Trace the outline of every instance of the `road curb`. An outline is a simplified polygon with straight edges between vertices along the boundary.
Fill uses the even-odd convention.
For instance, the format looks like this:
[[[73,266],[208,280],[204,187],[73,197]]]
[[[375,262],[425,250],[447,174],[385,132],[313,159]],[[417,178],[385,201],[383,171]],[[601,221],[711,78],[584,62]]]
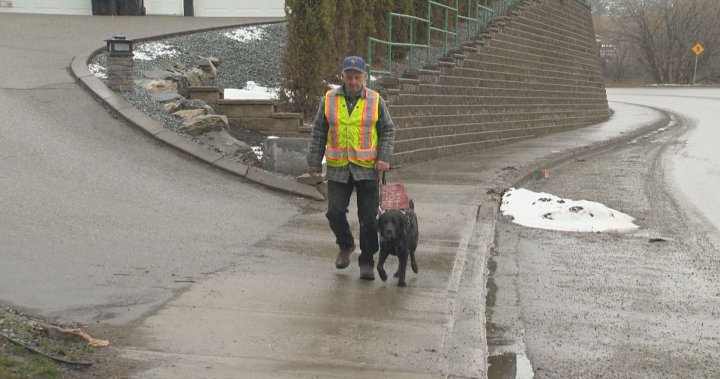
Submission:
[[[326,200],[314,186],[302,183],[280,175],[276,175],[256,167],[250,167],[242,163],[228,159],[219,153],[206,148],[178,134],[172,132],[159,122],[152,119],[129,103],[92,74],[87,65],[93,56],[105,49],[101,48],[74,57],[71,63],[69,71],[77,83],[96,98],[101,103],[128,123],[144,131],[163,143],[192,156],[213,166],[268,188],[320,201]]]

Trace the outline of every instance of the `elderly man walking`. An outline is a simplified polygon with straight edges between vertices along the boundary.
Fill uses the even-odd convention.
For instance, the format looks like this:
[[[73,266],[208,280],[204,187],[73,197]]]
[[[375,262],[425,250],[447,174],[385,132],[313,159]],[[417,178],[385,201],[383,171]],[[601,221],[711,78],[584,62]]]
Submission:
[[[395,131],[386,103],[377,92],[365,87],[367,75],[364,59],[357,56],[348,56],[343,61],[341,87],[328,91],[320,103],[310,138],[307,160],[310,176],[321,176],[323,155],[326,159],[328,186],[328,210],[326,215],[339,247],[335,262],[336,268],[343,269],[349,266],[351,254],[355,249],[355,241],[347,217],[349,203],[354,189],[357,199],[357,210],[360,228],[359,233],[360,255],[358,259],[361,279],[374,280],[374,255],[378,250],[378,237],[376,229],[376,221],[379,202],[379,172],[389,170],[389,161],[393,151]]]

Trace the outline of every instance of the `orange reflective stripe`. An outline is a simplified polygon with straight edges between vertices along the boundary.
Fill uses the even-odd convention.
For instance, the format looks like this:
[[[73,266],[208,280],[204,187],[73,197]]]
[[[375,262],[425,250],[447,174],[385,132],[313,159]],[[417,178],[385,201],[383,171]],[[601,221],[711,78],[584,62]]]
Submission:
[[[338,138],[339,98],[333,91],[329,91],[326,95],[325,110],[325,116],[328,121],[329,125],[330,140],[333,146],[338,146]]]
[[[363,107],[362,112],[361,121],[360,142],[359,146],[362,148],[366,148],[367,132],[366,120],[367,116],[367,111],[369,100],[367,97],[369,93],[368,87],[365,87],[365,94],[366,100]]]
[[[371,161],[377,158],[377,149],[366,149],[368,150],[362,149],[364,150],[350,150],[349,158],[360,161]]]
[[[336,147],[332,147],[328,146],[327,148],[326,146],[326,152],[325,154],[326,158],[337,159],[343,158],[347,156],[347,150],[345,149],[341,149]]]
[[[377,112],[379,104],[379,99],[377,95],[374,91],[372,93],[367,87],[365,92],[366,96],[366,101],[363,109],[362,124],[362,132],[360,144],[360,149],[367,149],[372,148],[372,143],[374,130],[373,126],[377,123]]]

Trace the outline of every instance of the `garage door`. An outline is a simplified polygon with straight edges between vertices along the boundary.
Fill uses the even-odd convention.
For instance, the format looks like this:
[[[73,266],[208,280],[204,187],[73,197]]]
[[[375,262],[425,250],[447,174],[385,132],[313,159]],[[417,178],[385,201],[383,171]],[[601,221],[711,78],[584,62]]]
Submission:
[[[183,0],[144,0],[144,4],[146,11],[146,15],[184,15]]]
[[[194,4],[195,6],[194,12],[195,16],[224,17],[285,17],[284,8],[285,0],[266,0],[262,1],[254,0],[195,0]]]
[[[3,5],[0,9],[2,11],[28,13],[59,14],[88,15],[92,15],[92,5],[91,0],[2,0]]]

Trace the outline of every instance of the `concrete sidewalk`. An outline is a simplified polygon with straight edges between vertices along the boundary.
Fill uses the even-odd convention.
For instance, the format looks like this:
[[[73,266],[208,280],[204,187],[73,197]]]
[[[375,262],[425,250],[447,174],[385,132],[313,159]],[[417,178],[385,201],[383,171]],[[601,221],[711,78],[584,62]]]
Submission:
[[[143,378],[472,378],[486,377],[485,304],[486,258],[493,244],[494,224],[501,191],[539,168],[550,168],[579,153],[624,142],[668,123],[663,113],[622,103],[611,103],[615,113],[610,121],[596,126],[405,167],[395,172],[390,181],[404,181],[417,207],[421,236],[417,254],[420,274],[408,273],[408,288],[397,288],[395,280],[360,281],[356,263],[346,270],[334,269],[335,245],[324,215],[324,203],[309,204],[307,212],[292,219],[277,233],[255,245],[253,253],[240,259],[235,266],[194,286],[159,309],[136,327],[120,349],[125,357],[146,362],[148,369],[136,375]],[[392,273],[398,260],[390,258],[387,270]],[[357,231],[356,214],[350,216]]]

